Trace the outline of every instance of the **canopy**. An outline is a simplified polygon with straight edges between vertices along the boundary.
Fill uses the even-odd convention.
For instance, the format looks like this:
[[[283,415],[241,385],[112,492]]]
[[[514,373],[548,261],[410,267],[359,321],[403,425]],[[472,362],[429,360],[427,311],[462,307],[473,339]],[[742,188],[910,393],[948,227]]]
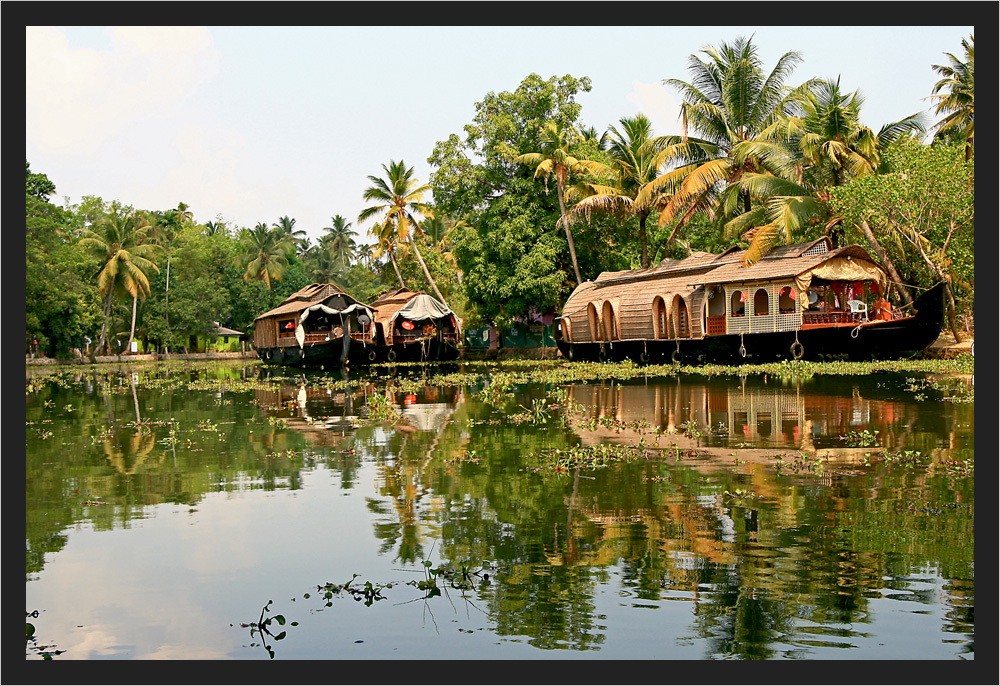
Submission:
[[[357,311],[359,315],[363,314],[367,314],[371,320],[374,320],[374,314],[371,309],[366,306],[359,303],[353,304],[342,310],[335,309],[319,303],[303,310],[298,321],[295,332],[295,337],[300,347],[303,348],[305,340],[304,322],[316,311],[320,311],[327,314],[339,314],[345,318],[353,312]]]
[[[886,272],[879,266],[869,261],[850,257],[837,257],[822,263],[800,274],[795,277],[799,298],[803,305],[808,307],[808,297],[807,290],[814,277],[832,281],[871,281],[875,282],[879,295],[884,295],[887,283]]]
[[[395,313],[390,320],[390,323],[400,316],[411,321],[418,321],[439,319],[453,314],[452,311],[430,295],[422,293],[415,296]]]

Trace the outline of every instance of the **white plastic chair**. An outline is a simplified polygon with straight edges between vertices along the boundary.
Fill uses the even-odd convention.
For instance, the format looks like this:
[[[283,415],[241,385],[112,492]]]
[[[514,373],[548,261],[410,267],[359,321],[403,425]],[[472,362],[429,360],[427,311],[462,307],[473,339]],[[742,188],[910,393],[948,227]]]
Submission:
[[[862,301],[856,300],[848,300],[847,304],[852,315],[859,315],[864,321],[868,321],[868,305]]]

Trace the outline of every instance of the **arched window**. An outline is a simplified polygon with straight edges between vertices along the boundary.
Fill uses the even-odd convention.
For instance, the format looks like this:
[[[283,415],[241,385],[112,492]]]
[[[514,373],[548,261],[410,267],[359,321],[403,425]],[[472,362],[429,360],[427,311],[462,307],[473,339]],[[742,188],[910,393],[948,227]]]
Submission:
[[[610,301],[604,301],[602,308],[601,318],[602,320],[603,338],[607,341],[616,340],[618,337],[614,310]]]
[[[654,338],[668,338],[668,317],[666,304],[662,296],[656,296],[654,299],[652,309],[654,332]]]
[[[690,337],[691,331],[687,304],[681,296],[675,295],[673,301],[671,311],[671,319],[673,323],[671,330],[675,337],[680,338],[685,338]]]
[[[779,293],[778,304],[780,314],[789,314],[795,312],[795,297],[793,289],[788,286],[781,288]]]
[[[769,314],[769,296],[768,291],[764,288],[760,288],[755,293],[753,302],[755,315],[759,315],[761,316]]]
[[[731,307],[730,311],[732,317],[743,317],[745,314],[745,305],[746,291],[734,291],[730,299]]]

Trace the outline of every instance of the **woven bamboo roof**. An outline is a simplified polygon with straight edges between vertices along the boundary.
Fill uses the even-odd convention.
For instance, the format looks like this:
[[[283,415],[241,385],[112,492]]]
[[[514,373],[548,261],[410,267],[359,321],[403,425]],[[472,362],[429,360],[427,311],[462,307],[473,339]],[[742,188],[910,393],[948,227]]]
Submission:
[[[375,313],[375,321],[383,325],[384,330],[388,331],[388,323],[398,311],[412,299],[424,292],[416,292],[404,287],[393,291],[391,291],[380,296],[370,304]]]
[[[313,283],[290,295],[275,308],[258,316],[255,321],[265,318],[281,315],[292,314],[299,312],[311,305],[324,300],[333,295],[342,295],[354,302],[358,302],[349,296],[336,284],[326,283]]]

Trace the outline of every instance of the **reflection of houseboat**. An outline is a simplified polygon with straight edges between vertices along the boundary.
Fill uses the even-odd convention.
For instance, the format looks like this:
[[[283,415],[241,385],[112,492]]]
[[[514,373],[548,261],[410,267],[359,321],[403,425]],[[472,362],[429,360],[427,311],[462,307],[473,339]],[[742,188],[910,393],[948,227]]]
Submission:
[[[390,361],[445,361],[457,359],[459,352],[458,345],[461,333],[460,322],[456,314],[430,295],[402,288],[382,295],[370,304],[375,311],[375,336],[379,349],[379,359]]]
[[[567,300],[559,324],[558,346],[565,358],[581,360],[633,360],[641,363],[674,361],[759,362],[778,359],[816,359],[845,356],[851,359],[891,359],[918,355],[939,336],[944,316],[944,284],[935,285],[913,304],[914,313],[902,313],[887,302],[887,274],[862,247],[852,245],[833,250],[827,237],[809,243],[775,248],[750,267],[740,265],[744,252],[734,247],[720,254],[697,252],[682,260],[665,260],[655,268],[602,273],[596,280],[579,285]]]
[[[277,307],[257,317],[253,337],[254,346],[265,363],[298,366],[318,366],[335,367],[350,363],[367,363],[374,358],[375,347],[372,309],[348,295],[335,285],[317,283],[306,287],[291,295]]]

